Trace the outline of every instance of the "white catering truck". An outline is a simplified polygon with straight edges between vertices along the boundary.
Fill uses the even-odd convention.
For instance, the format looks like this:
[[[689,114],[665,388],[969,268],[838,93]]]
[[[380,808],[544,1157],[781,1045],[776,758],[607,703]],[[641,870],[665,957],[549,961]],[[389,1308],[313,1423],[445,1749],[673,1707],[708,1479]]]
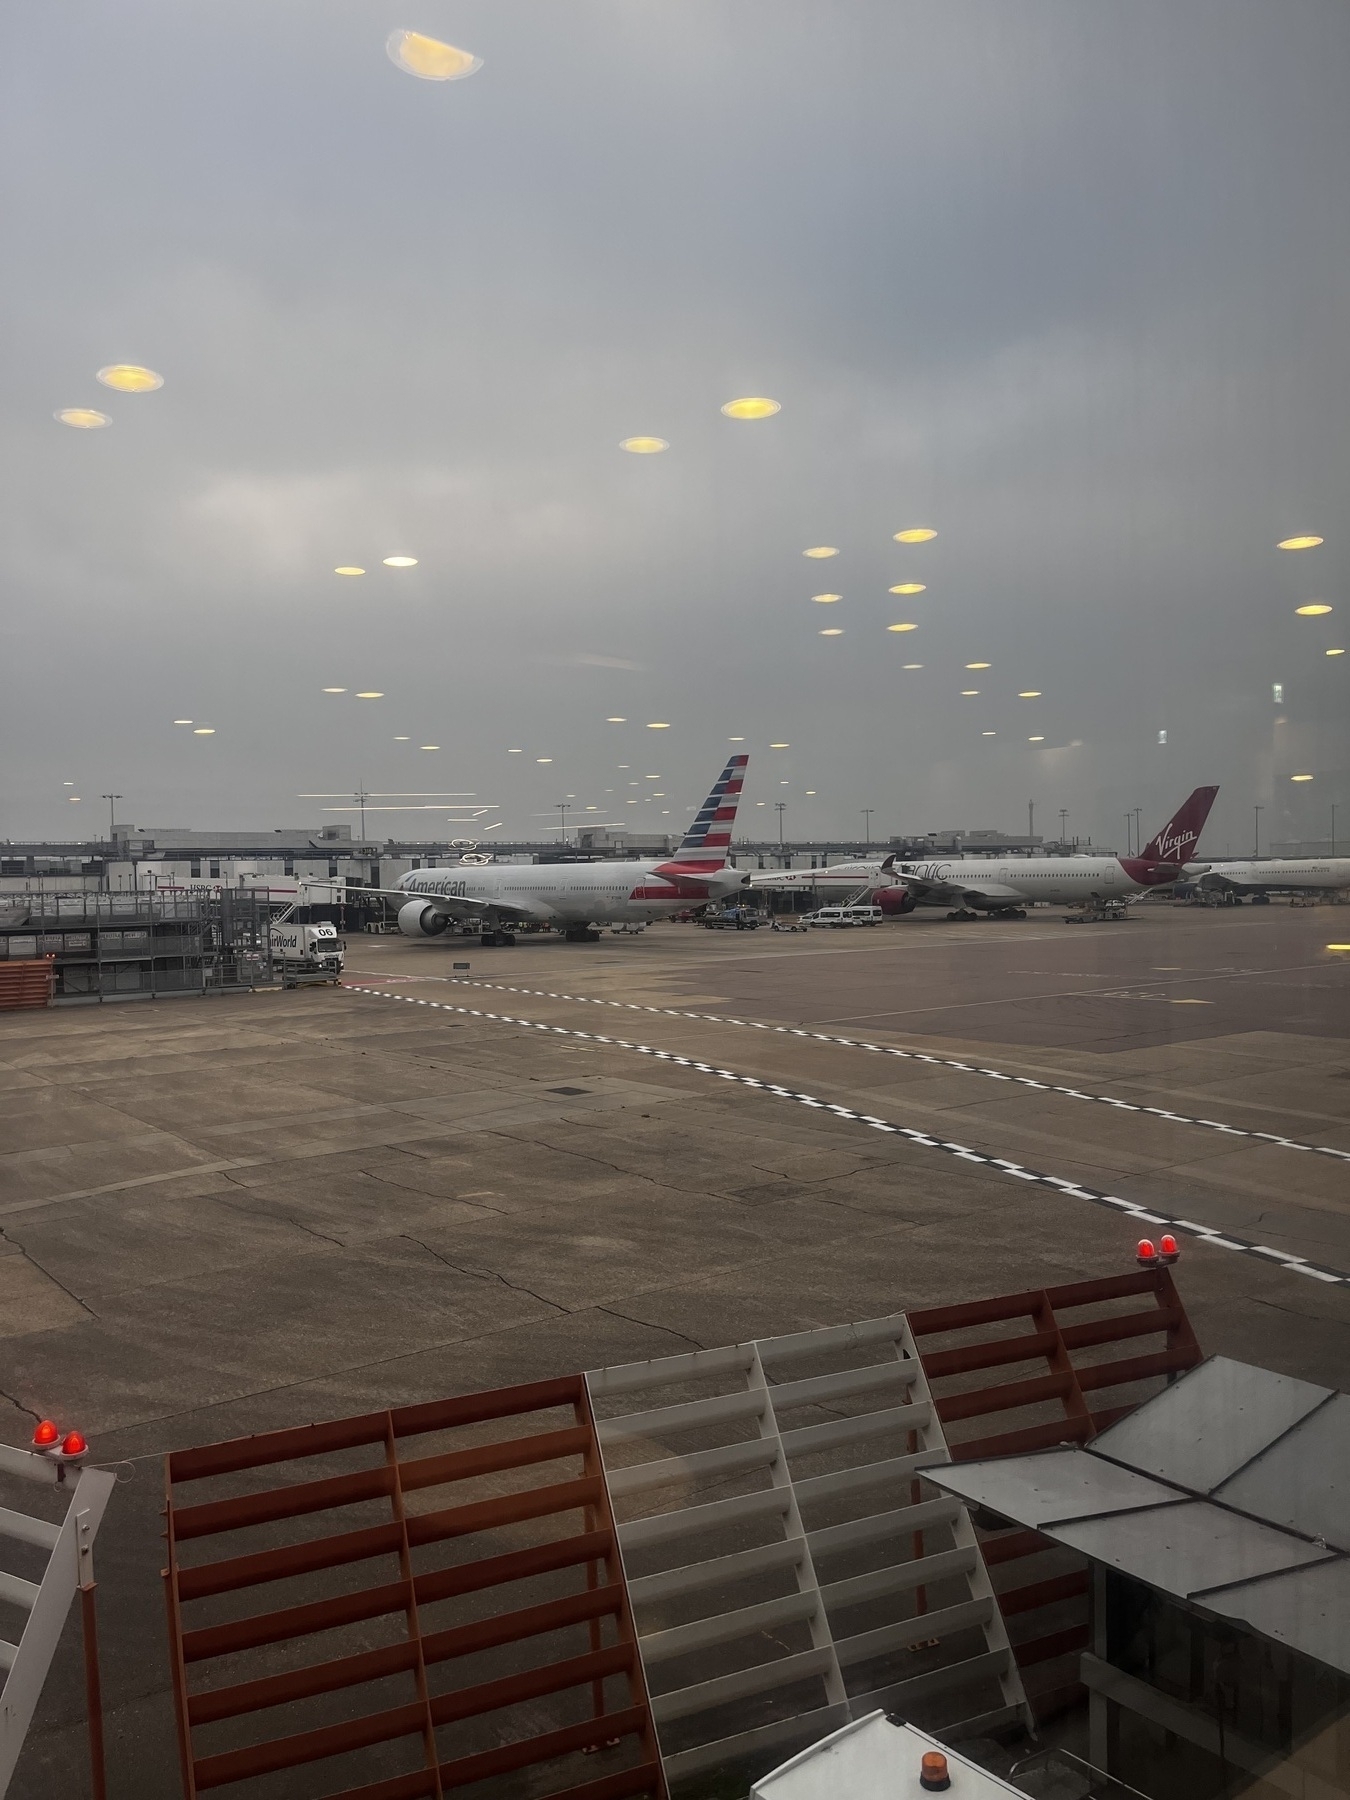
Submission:
[[[286,921],[272,921],[270,928],[270,940],[273,959],[281,964],[283,983],[293,987],[302,981],[339,981],[344,965],[345,945],[332,923],[303,924]]]

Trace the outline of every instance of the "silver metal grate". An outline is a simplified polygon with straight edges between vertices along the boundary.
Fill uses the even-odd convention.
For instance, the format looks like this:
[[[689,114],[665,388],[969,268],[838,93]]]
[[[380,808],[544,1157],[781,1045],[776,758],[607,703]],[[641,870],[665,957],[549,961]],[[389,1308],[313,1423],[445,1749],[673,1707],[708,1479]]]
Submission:
[[[883,1319],[595,1371],[587,1377],[666,1772],[671,1782],[717,1765],[806,1742],[882,1706],[952,1739],[1031,1717],[976,1537],[962,1505],[924,1485],[922,1471],[951,1459],[904,1313]],[[653,1403],[627,1412],[636,1395]]]

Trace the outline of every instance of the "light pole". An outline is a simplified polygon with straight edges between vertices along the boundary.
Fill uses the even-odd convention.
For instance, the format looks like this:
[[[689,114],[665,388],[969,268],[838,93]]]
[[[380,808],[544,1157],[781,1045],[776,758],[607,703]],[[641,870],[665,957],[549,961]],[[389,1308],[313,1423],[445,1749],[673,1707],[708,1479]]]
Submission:
[[[1028,849],[1030,852],[1031,844],[1030,840],[1034,839],[1034,801],[1028,801]]]
[[[1128,811],[1124,814],[1127,825],[1127,856],[1134,854],[1132,840],[1132,814]]]
[[[1066,842],[1067,824],[1067,808],[1059,808],[1059,815],[1061,822],[1061,836],[1060,840],[1061,846],[1063,848]]]
[[[1140,824],[1142,811],[1142,807],[1136,807],[1134,811],[1135,827],[1135,855],[1142,855],[1142,838]]]
[[[1330,808],[1331,816],[1330,856],[1334,857],[1336,853],[1336,804],[1332,803]]]
[[[1254,806],[1255,827],[1254,836],[1254,859],[1259,859],[1259,819],[1260,813],[1264,808],[1260,805]]]
[[[364,844],[366,837],[365,810],[365,803],[371,796],[361,783],[353,797],[358,801],[360,812],[360,829],[361,839]]]
[[[115,802],[125,796],[120,794],[104,793],[101,797],[108,800],[110,810],[109,843],[113,842],[115,826]]]
[[[568,803],[565,802],[561,803],[556,803],[556,809],[560,811],[561,819],[561,847],[565,849],[567,845],[566,828],[566,813],[568,809]]]
[[[784,848],[784,823],[783,816],[785,811],[786,803],[780,800],[774,803],[778,816],[780,851]]]
[[[876,809],[868,808],[862,808],[860,811],[865,820],[865,841],[867,849],[870,850],[870,819]]]

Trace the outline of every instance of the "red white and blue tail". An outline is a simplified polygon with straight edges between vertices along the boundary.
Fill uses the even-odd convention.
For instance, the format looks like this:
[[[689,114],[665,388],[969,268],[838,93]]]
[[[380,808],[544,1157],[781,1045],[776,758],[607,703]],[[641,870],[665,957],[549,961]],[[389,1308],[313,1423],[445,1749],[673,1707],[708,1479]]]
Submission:
[[[749,755],[738,754],[732,756],[676,852],[673,861],[683,868],[717,868],[725,864],[730,850],[731,836]]]

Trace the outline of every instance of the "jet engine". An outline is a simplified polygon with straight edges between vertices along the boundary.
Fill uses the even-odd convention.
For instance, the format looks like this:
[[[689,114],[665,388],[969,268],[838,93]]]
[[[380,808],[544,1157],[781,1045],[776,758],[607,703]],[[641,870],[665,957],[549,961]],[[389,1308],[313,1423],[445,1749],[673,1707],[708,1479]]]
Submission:
[[[398,914],[398,927],[403,934],[413,937],[440,935],[445,932],[450,921],[448,914],[420,900],[414,900],[401,907]]]
[[[908,889],[896,886],[878,889],[874,900],[886,917],[905,915],[915,910],[916,904],[915,898]]]

